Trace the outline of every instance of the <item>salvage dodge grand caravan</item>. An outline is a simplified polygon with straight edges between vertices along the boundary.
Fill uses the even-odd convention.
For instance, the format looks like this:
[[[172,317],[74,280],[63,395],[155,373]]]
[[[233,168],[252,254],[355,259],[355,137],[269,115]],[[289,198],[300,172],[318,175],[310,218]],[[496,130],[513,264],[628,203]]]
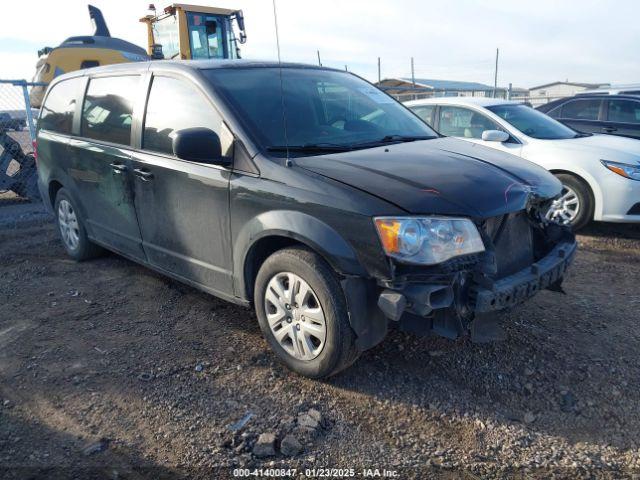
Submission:
[[[542,289],[561,290],[561,281],[577,247],[569,229],[546,220],[544,215],[562,184],[544,169],[526,161],[481,146],[438,135],[398,102],[351,73],[297,64],[234,61],[138,63],[97,68],[60,76],[50,86],[38,121],[37,144],[39,188],[55,214],[66,252],[78,261],[94,257],[103,247],[209,293],[242,305],[254,305],[261,329],[276,355],[293,371],[314,378],[329,376],[352,364],[360,353],[382,341],[391,325],[420,334],[435,333],[451,338],[469,334],[478,341],[493,337],[495,312],[514,306]]]

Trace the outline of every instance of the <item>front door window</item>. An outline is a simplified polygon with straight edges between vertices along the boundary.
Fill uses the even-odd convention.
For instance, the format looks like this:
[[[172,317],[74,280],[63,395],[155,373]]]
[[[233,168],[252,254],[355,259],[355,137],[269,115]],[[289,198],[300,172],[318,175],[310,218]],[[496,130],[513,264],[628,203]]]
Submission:
[[[442,135],[474,139],[482,139],[482,133],[486,130],[502,130],[496,123],[482,114],[466,108],[450,106],[441,106],[440,111],[439,131]]]

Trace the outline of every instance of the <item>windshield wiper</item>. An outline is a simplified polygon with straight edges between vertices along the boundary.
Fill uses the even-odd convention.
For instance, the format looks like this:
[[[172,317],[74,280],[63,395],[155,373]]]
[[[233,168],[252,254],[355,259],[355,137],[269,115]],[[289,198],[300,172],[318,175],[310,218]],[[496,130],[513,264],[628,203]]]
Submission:
[[[409,136],[399,135],[387,135],[379,139],[371,141],[360,143],[352,144],[349,146],[355,148],[373,146],[382,145],[392,143],[401,143],[438,138],[433,136]]]
[[[352,150],[350,145],[328,144],[319,143],[317,144],[289,145],[290,146],[281,145],[267,147],[267,151],[278,152],[284,152],[288,151],[297,152],[342,152]]]

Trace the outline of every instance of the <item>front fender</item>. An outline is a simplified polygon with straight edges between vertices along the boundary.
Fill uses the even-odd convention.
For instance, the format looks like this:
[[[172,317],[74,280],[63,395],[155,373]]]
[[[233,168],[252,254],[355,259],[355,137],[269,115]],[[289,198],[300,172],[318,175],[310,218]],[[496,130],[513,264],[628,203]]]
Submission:
[[[247,292],[245,274],[245,266],[247,258],[253,246],[262,239],[269,237],[283,237],[292,239],[306,245],[319,254],[339,273],[352,276],[367,276],[367,272],[361,264],[353,248],[339,233],[330,226],[317,218],[302,212],[286,210],[276,210],[262,213],[253,218],[240,229],[234,240],[233,259],[235,276],[235,289],[236,295],[244,298]]]

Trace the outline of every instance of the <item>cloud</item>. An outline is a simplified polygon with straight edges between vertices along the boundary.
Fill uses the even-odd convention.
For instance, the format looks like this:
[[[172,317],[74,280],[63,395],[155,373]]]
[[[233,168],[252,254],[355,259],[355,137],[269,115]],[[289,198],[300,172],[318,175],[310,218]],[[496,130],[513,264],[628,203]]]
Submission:
[[[410,76],[410,58],[414,57],[417,77],[493,82],[495,48],[500,47],[499,83],[526,87],[551,81],[568,79],[589,82],[640,82],[640,65],[634,55],[640,38],[635,15],[623,15],[618,12],[636,12],[636,3],[632,0],[619,0],[612,6],[607,2],[592,0],[519,2],[511,0],[453,0],[448,2],[333,0],[314,1],[277,0],[282,60],[316,63],[318,49],[325,65],[349,69],[371,80],[377,79],[377,58],[382,57],[382,77]],[[46,45],[55,46],[67,37],[92,33],[85,1],[61,0],[54,2],[23,0],[4,12],[0,57],[3,67],[0,77],[15,76],[31,78],[36,59],[36,50]],[[202,3],[244,10],[249,38],[242,51],[245,58],[275,59],[277,54],[271,0],[208,0]],[[137,20],[147,13],[148,0],[94,0],[94,4],[102,9],[112,34],[142,46],[146,43],[145,27]],[[170,2],[155,2],[158,9]]]

